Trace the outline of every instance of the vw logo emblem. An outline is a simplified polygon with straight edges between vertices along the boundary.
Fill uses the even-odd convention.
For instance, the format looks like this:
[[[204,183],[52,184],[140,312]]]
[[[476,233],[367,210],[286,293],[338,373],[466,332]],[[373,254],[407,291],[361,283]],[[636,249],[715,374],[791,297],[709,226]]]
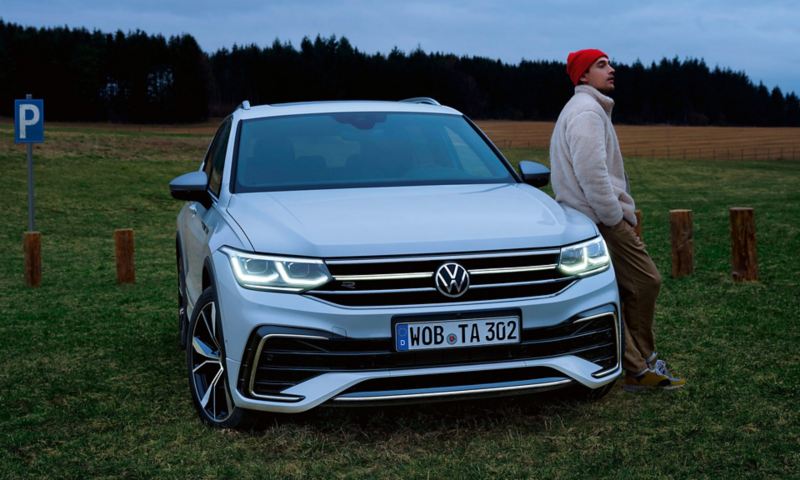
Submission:
[[[447,263],[440,266],[435,273],[435,283],[438,291],[444,295],[451,298],[456,298],[461,296],[469,289],[469,275],[466,269],[462,266],[456,263]]]

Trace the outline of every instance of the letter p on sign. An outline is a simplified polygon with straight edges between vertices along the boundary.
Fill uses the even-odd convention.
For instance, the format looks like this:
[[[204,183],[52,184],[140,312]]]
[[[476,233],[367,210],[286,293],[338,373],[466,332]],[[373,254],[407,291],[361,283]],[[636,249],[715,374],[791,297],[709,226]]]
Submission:
[[[44,140],[44,122],[43,99],[17,99],[15,102],[15,143],[42,143]]]

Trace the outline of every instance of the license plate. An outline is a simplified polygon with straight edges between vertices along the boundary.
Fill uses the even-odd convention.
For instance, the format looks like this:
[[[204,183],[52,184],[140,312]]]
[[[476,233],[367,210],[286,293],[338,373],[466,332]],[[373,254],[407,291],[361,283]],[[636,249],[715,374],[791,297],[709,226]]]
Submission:
[[[395,328],[395,335],[396,351],[402,351],[466,347],[520,343],[520,318],[515,316],[488,318],[422,322],[396,323]]]

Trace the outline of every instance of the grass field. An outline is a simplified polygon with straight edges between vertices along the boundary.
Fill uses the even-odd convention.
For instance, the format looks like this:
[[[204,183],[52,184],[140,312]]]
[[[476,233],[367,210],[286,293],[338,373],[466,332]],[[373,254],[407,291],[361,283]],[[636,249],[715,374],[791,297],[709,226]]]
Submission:
[[[784,127],[779,128],[745,127],[701,127],[658,125],[654,126],[618,125],[616,129],[623,153],[627,157],[726,160],[800,160],[800,128]],[[553,122],[479,121],[480,125],[497,145],[506,148],[533,148],[548,149],[553,127]]]
[[[690,383],[682,392],[630,395],[618,388],[598,403],[579,403],[555,396],[379,409],[329,409],[266,424],[256,432],[212,431],[200,424],[190,404],[183,356],[176,348],[174,249],[174,220],[180,205],[169,198],[167,183],[172,177],[196,167],[208,141],[208,132],[49,125],[46,144],[36,147],[37,227],[43,234],[43,285],[36,290],[23,287],[21,238],[27,223],[24,147],[14,145],[8,124],[0,126],[0,163],[5,174],[3,219],[0,230],[0,478],[401,478],[800,478],[800,322],[800,277],[795,256],[800,250],[800,162],[628,158],[627,163],[638,205],[644,212],[644,238],[665,279],[656,319],[659,350]],[[761,281],[734,285],[730,276],[727,208],[735,205],[756,208]],[[696,274],[679,280],[669,279],[668,209],[685,208],[694,210]],[[112,231],[125,226],[136,230],[137,283],[128,287],[115,285]],[[547,159],[542,148],[506,148],[509,159]]]
[[[616,128],[625,157],[725,160],[800,160],[800,128],[792,127],[702,127],[659,125],[617,125]],[[490,137],[502,149],[524,148],[548,150],[554,122],[529,121],[481,120],[476,122]],[[99,132],[123,134],[184,135],[190,136],[213,135],[222,119],[212,119],[204,123],[172,125],[129,125],[104,123],[84,124],[54,123],[55,127],[63,131],[79,132],[87,127]],[[0,126],[13,127],[12,119],[0,117]]]

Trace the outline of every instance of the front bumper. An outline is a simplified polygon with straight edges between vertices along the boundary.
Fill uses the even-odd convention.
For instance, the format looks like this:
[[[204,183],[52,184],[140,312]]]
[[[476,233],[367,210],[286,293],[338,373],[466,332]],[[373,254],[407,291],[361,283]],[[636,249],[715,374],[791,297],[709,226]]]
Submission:
[[[559,388],[576,382],[589,388],[598,388],[614,380],[621,372],[622,341],[618,315],[619,307],[617,288],[612,269],[580,280],[558,295],[514,300],[384,308],[357,309],[338,306],[301,295],[257,291],[241,288],[234,279],[226,256],[218,251],[214,256],[215,283],[225,337],[226,363],[229,385],[236,386],[231,393],[237,406],[249,409],[288,413],[302,412],[323,404],[359,404],[392,401],[423,401],[481,395],[498,395]],[[454,351],[440,350],[438,361],[426,357],[418,362],[398,360],[398,354],[392,351],[392,319],[399,315],[412,316],[483,314],[510,310],[519,311],[524,332],[555,331],[559,328],[603,315],[613,328],[608,330],[614,359],[600,361],[576,348],[571,348],[513,351],[502,347],[496,356],[466,358]],[[310,337],[307,343],[325,345],[364,344],[375,359],[367,363],[316,362],[314,375],[271,389],[254,386],[254,373],[263,362],[266,352],[257,350],[267,336]],[[279,377],[277,384],[287,380]]]

